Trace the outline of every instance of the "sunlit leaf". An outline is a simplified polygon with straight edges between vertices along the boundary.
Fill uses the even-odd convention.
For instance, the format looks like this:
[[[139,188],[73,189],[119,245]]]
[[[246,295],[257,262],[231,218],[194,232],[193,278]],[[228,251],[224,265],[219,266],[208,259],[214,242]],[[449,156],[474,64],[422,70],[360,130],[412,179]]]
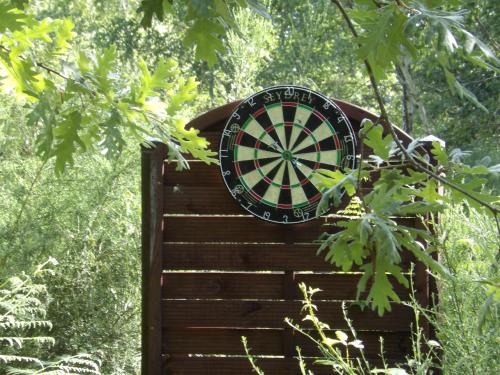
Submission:
[[[391,135],[383,135],[384,130],[381,124],[374,125],[370,122],[365,122],[363,129],[364,143],[371,148],[372,148],[376,156],[380,157],[383,161],[388,159],[391,147],[392,139]]]

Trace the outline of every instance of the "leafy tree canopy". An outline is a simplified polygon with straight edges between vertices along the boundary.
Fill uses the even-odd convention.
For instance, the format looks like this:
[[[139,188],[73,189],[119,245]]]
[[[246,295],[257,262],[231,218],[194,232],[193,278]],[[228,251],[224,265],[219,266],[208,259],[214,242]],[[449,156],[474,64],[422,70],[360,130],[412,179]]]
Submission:
[[[134,73],[127,74],[121,71],[115,46],[91,53],[79,50],[72,44],[74,24],[68,19],[37,19],[26,2],[3,0],[0,3],[2,19],[0,30],[0,64],[3,89],[12,91],[30,109],[29,124],[40,127],[37,142],[37,153],[45,160],[55,158],[55,170],[59,173],[72,164],[75,153],[95,150],[112,157],[120,153],[129,138],[141,141],[148,137],[156,137],[168,144],[171,156],[179,161],[181,166],[186,166],[182,153],[190,153],[195,157],[211,163],[213,153],[207,149],[208,143],[197,136],[197,131],[185,128],[186,119],[182,118],[181,111],[185,105],[195,99],[197,83],[193,77],[183,77],[177,63],[173,59],[161,60],[152,71],[142,59],[137,62]]]

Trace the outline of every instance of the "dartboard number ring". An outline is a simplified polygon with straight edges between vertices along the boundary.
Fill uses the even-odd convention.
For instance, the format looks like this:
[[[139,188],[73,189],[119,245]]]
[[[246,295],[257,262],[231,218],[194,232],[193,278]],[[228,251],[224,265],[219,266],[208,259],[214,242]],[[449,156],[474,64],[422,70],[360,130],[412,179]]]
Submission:
[[[263,90],[242,101],[229,118],[221,136],[219,154],[221,173],[225,183],[231,194],[241,206],[252,214],[264,220],[277,223],[291,224],[307,221],[316,218],[316,209],[321,198],[321,194],[315,174],[318,169],[335,170],[355,167],[356,159],[356,139],[348,118],[335,103],[323,95],[305,88],[294,86],[277,86]]]

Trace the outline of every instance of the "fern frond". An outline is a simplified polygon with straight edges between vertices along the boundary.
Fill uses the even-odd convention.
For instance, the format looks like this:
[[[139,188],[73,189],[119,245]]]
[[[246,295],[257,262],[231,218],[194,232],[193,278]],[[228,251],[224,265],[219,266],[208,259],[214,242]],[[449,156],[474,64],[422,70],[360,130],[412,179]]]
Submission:
[[[42,320],[20,320],[11,319],[14,317],[8,317],[8,321],[4,322],[0,322],[0,329],[24,329],[43,328],[47,328],[51,330],[53,326],[50,321]]]
[[[7,345],[11,347],[15,347],[17,345],[18,348],[22,348],[24,343],[27,342],[33,342],[37,344],[43,344],[54,345],[55,341],[53,337],[43,336],[34,336],[32,337],[0,337],[0,343],[7,343]]]
[[[0,285],[0,344],[15,349],[22,348],[26,342],[43,345],[55,345],[54,338],[47,336],[32,336],[28,333],[19,333],[39,328],[52,330],[52,322],[45,320],[49,299],[46,286],[41,284],[36,284],[29,275],[23,274],[18,277],[12,277]],[[74,375],[87,374],[100,375],[100,361],[87,354],[80,354],[64,357],[51,361],[42,361],[35,357],[0,354],[0,364],[8,364],[7,374],[14,375],[30,374],[47,375]],[[54,264],[54,259],[50,260],[36,270],[39,275],[44,271],[43,267],[47,264]],[[16,368],[21,364],[23,368]]]
[[[74,374],[90,374],[101,375],[100,371],[96,371],[93,369],[78,367],[64,365],[60,365],[57,369],[46,371],[36,372],[36,374],[44,375],[61,374],[67,375]]]
[[[99,371],[100,361],[94,359],[91,355],[82,353],[77,355],[69,357],[63,358],[60,362],[65,362],[69,364],[76,365],[86,366],[95,370],[95,371]]]
[[[43,366],[42,362],[38,359],[33,357],[22,356],[12,355],[4,355],[0,354],[0,363],[5,363],[5,364],[18,362],[23,363],[34,363],[42,367],[44,367]]]

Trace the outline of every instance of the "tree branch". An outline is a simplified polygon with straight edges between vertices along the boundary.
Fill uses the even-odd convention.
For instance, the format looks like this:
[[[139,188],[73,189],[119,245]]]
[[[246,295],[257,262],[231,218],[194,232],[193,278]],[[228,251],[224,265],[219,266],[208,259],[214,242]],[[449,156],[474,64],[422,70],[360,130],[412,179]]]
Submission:
[[[49,67],[42,63],[35,61],[34,63],[36,66],[41,68],[62,78],[66,80],[72,80],[71,78],[67,77],[61,73]],[[10,53],[11,51],[10,49],[2,45],[0,45],[0,49],[4,50],[6,53]],[[26,60],[26,58],[20,56],[20,57],[22,60]]]
[[[478,198],[454,183],[440,176],[416,160],[406,149],[397,135],[394,126],[390,123],[388,114],[387,112],[377,83],[371,65],[367,59],[364,59],[363,61],[367,70],[372,87],[381,113],[379,121],[388,128],[394,141],[404,157],[411,163],[414,168],[428,175],[443,184],[448,186],[487,208],[496,216],[500,213],[500,209]],[[338,7],[352,34],[356,38],[358,38],[358,34],[347,13],[340,0],[330,0]]]
[[[402,87],[403,94],[402,101],[402,106],[403,106],[402,110],[403,130],[410,134],[413,129],[413,106],[410,100],[408,82],[407,82],[401,67],[397,66],[396,69],[398,79]]]
[[[43,63],[36,61],[34,61],[34,65],[52,74],[56,75],[65,80],[75,82],[73,78],[65,76],[64,74],[50,67]],[[8,54],[12,51],[8,48],[2,45],[0,45],[0,49],[4,51]],[[92,90],[89,89],[89,93],[93,96],[97,95],[96,91]],[[25,61],[27,60],[24,56],[19,56],[20,59]]]

